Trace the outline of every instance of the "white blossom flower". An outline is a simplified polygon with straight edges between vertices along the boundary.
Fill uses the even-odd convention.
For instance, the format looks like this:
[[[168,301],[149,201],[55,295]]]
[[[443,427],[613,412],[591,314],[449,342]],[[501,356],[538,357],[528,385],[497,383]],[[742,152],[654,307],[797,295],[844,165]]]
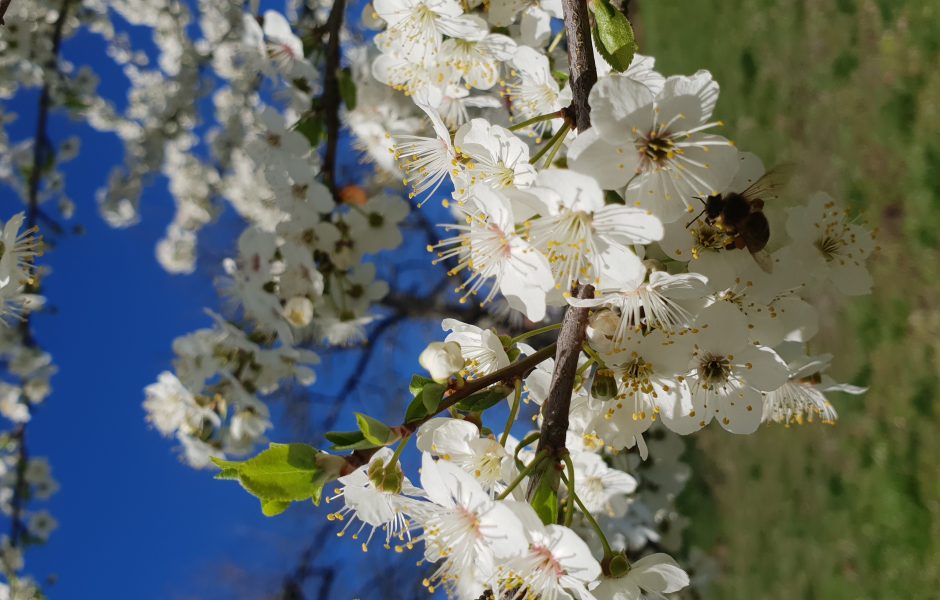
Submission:
[[[606,276],[630,279],[642,276],[646,271],[641,261],[629,247],[634,244],[645,244],[662,237],[662,226],[658,219],[645,210],[615,204],[605,205],[603,191],[592,177],[571,170],[547,169],[539,173],[537,184],[529,191],[538,197],[545,207],[540,217],[526,222],[528,237],[534,245],[545,253],[551,265],[557,289],[568,291],[576,281],[597,284]]]
[[[438,50],[444,35],[455,38],[472,37],[481,33],[478,22],[469,16],[465,16],[459,2],[455,0],[374,0],[373,5],[375,11],[387,24],[386,30],[376,36],[375,43],[383,52],[399,54],[411,61],[423,61]]]
[[[454,145],[465,165],[464,177],[469,188],[482,181],[495,189],[514,186],[523,187],[531,185],[536,180],[536,169],[529,164],[529,146],[510,131],[502,127],[488,123],[485,119],[473,119],[459,128],[454,137]]]
[[[460,345],[452,341],[445,342],[431,342],[421,353],[419,357],[419,364],[427,370],[435,381],[445,382],[453,375],[459,372],[464,366],[465,360],[462,355]]]
[[[443,240],[435,247],[440,249],[436,262],[456,258],[459,264],[449,272],[452,276],[465,269],[471,271],[470,278],[456,290],[463,293],[462,301],[478,292],[489,279],[495,277],[496,281],[482,302],[485,306],[499,290],[514,307],[522,310],[531,321],[539,321],[545,317],[547,292],[553,288],[554,280],[548,260],[517,232],[512,205],[507,195],[484,184],[477,184],[471,191],[472,202],[481,211],[477,214],[467,214],[467,224],[446,225],[446,229],[460,231],[458,236]]]
[[[687,381],[692,394],[692,410],[686,415],[663,416],[664,424],[677,433],[686,434],[702,428],[714,418],[718,419],[723,427],[732,433],[749,434],[758,429],[763,411],[763,394],[777,389],[787,381],[787,365],[772,349],[753,345],[748,340],[747,319],[737,308],[726,302],[720,302],[703,309],[695,325],[692,350]]]
[[[618,578],[604,576],[599,584],[592,592],[598,600],[641,600],[645,598],[664,598],[663,594],[677,592],[689,585],[689,577],[670,556],[662,553],[655,553],[644,557],[632,563],[626,574]]]
[[[450,331],[444,341],[458,343],[466,363],[463,368],[469,378],[476,378],[494,372],[509,365],[510,361],[502,342],[497,334],[492,329],[482,329],[474,325],[464,323],[455,319],[443,319],[442,328],[446,331]]]
[[[575,492],[588,511],[594,514],[605,513],[611,516],[622,515],[626,508],[625,496],[634,492],[637,488],[637,481],[630,475],[620,470],[609,467],[600,455],[592,452],[579,452],[572,455],[572,460],[575,470]]]
[[[819,279],[832,282],[839,291],[850,296],[868,294],[873,280],[863,264],[874,248],[874,241],[870,232],[861,226],[849,221],[846,212],[830,196],[820,192],[811,197],[807,206],[790,208],[786,227],[787,232],[794,243],[790,248],[806,272],[817,275]]]
[[[424,530],[419,539],[425,542],[425,558],[431,562],[441,562],[436,571],[424,583],[432,593],[438,585],[442,585],[452,592],[459,588],[461,597],[477,597],[483,593],[487,583],[494,577],[498,560],[521,554],[526,548],[526,534],[518,517],[504,502],[494,501],[475,479],[457,466],[445,461],[434,461],[430,454],[423,453],[420,481],[429,501],[412,515]]]
[[[474,477],[487,492],[494,494],[502,491],[505,487],[505,482],[511,481],[515,476],[516,472],[512,457],[497,440],[491,437],[482,437],[476,425],[464,420],[445,418],[433,418],[421,426],[417,433],[417,449],[453,463]]]
[[[327,516],[329,520],[345,522],[344,528],[337,534],[341,538],[358,519],[360,527],[352,533],[352,539],[357,540],[365,527],[371,527],[370,532],[360,547],[367,552],[368,546],[377,530],[385,531],[385,548],[390,548],[394,538],[402,541],[411,539],[412,522],[407,513],[410,509],[416,505],[416,501],[403,494],[415,496],[421,493],[402,472],[399,465],[389,465],[393,452],[387,448],[381,448],[372,456],[367,464],[338,479],[341,487],[334,496],[325,498],[327,503],[332,503],[341,497],[344,503],[344,507]],[[370,474],[375,467],[390,468],[395,470],[401,478],[396,480],[398,489],[384,489],[373,481]]]
[[[737,167],[737,151],[725,138],[703,133],[720,123],[709,121],[718,87],[709,77],[700,74],[690,78],[672,77],[666,81],[662,92],[656,96],[645,85],[625,76],[612,76],[599,81],[590,94],[593,127],[577,137],[569,148],[569,163],[572,168],[595,177],[604,189],[620,189],[626,187],[625,196],[627,204],[648,209],[665,223],[673,222],[695,209],[694,198],[716,194],[729,183]]]
[[[526,551],[499,566],[496,597],[503,597],[500,593],[505,593],[508,598],[520,593],[535,598],[554,600],[576,597],[582,600],[593,600],[594,596],[587,589],[601,573],[601,567],[592,555],[588,546],[572,529],[558,525],[543,525],[529,504],[518,502],[509,503],[524,526],[528,547]]]
[[[611,339],[614,348],[631,332],[638,332],[645,326],[671,333],[691,325],[695,315],[680,301],[702,298],[706,291],[706,277],[696,273],[683,273],[672,275],[665,271],[650,271],[647,279],[645,269],[635,279],[612,280],[602,281],[594,298],[581,299],[570,297],[566,300],[573,306],[590,307],[605,306],[618,309],[620,316],[617,327]]]
[[[824,424],[834,424],[838,417],[835,409],[825,396],[825,392],[836,391],[857,395],[866,392],[867,388],[837,383],[825,373],[831,363],[832,355],[806,356],[803,352],[800,344],[788,343],[779,352],[788,354],[788,381],[779,388],[768,393],[765,400],[763,415],[763,422],[772,421],[787,426],[812,422],[817,418]]]

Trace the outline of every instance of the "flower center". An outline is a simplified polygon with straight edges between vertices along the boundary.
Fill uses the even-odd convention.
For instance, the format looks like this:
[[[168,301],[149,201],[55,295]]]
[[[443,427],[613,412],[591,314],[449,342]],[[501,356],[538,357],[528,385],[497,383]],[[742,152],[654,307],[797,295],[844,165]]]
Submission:
[[[704,382],[710,385],[715,385],[727,382],[731,373],[731,364],[729,358],[725,356],[715,355],[707,355],[701,361],[698,369],[700,379]]]
[[[658,131],[651,131],[642,142],[640,149],[643,155],[651,162],[660,165],[673,157],[675,150],[675,144],[669,136],[667,132]]]

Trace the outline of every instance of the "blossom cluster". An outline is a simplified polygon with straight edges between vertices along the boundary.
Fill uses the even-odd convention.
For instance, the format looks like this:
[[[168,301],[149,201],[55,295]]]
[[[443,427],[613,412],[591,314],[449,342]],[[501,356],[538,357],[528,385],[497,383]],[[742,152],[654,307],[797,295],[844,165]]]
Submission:
[[[211,326],[177,338],[174,365],[145,390],[147,419],[160,434],[178,440],[185,463],[197,468],[253,451],[274,429],[268,400],[294,382],[310,386],[323,348],[363,343],[391,286],[382,279],[381,256],[400,247],[411,207],[438,198],[453,216],[427,248],[458,282],[453,295],[460,303],[497,304],[531,332],[516,336],[449,318],[442,322],[447,338],[428,347],[418,360],[431,376],[421,388],[423,414],[392,428],[363,419],[349,449],[368,451],[365,463],[345,469],[330,500],[343,506],[330,515],[367,546],[376,532],[402,553],[419,547],[432,570],[424,585],[456,597],[630,599],[675,592],[690,584],[689,575],[664,550],[677,554],[684,521],[674,502],[689,476],[681,438],[715,422],[733,434],[751,434],[764,422],[836,421],[826,391],[862,392],[825,375],[832,357],[808,352],[819,321],[813,298],[832,289],[850,297],[867,293],[872,283],[864,263],[875,247],[873,235],[823,192],[802,200],[786,193],[787,167],[770,168],[723,136],[715,112],[720,88],[709,72],[665,76],[648,55],[621,66],[594,49],[596,80],[588,98],[591,128],[578,113],[564,46],[591,40],[564,40],[559,0],[376,0],[364,10],[361,25],[375,35],[334,24],[334,6],[308,2],[291,17],[240,2],[86,2],[72,13],[66,0],[60,10],[15,2],[0,61],[0,97],[11,97],[20,86],[42,86],[50,101],[122,140],[126,154],[97,198],[102,216],[115,227],[130,226],[139,219],[141,193],[157,174],[164,175],[177,209],[155,254],[169,273],[193,273],[199,265],[199,233],[230,208],[244,221],[235,250],[222,260],[218,287],[228,302]],[[562,453],[550,456],[531,447],[541,433],[523,430],[524,402],[540,408],[534,424],[541,428],[560,375],[544,348],[529,347],[557,326],[551,321],[564,309],[587,312],[586,338],[566,400],[568,428]],[[55,196],[65,217],[71,210],[58,166],[79,150],[74,140],[53,149],[46,139],[11,144],[0,130],[0,177],[36,206]],[[41,303],[30,282],[37,244],[15,217],[3,227],[0,261],[0,313],[17,313]],[[0,414],[21,425],[48,391],[49,357],[9,331],[7,362],[22,382],[0,388]],[[58,43],[82,26],[100,35],[130,84],[122,110],[97,94],[94,73],[57,60]],[[54,490],[48,469],[23,463],[14,434],[6,438],[1,491],[24,485]],[[338,141],[330,123],[340,118],[365,161],[351,182],[337,166]],[[486,379],[497,401],[444,413],[445,399]],[[113,17],[151,30],[156,53],[138,51],[114,23]],[[412,436],[421,454],[420,486],[407,479],[398,460]],[[39,512],[29,515],[29,536],[42,540],[55,521]],[[500,436],[482,419],[490,408],[509,408],[509,419]],[[2,564],[19,565],[18,549],[3,546]],[[536,505],[536,488],[558,496]],[[548,488],[541,481],[564,463]],[[43,165],[41,190],[34,174]]]
[[[455,1],[390,0],[373,4],[383,30],[376,37],[375,78],[413,98],[430,122],[431,135],[389,134],[392,152],[414,197],[425,200],[445,190],[458,223],[442,226],[453,235],[428,248],[464,280],[455,290],[462,302],[477,297],[486,305],[499,295],[534,324],[546,318],[551,307],[568,305],[590,311],[587,339],[571,398],[566,448],[568,454],[567,508],[593,524],[580,534],[534,512],[522,492],[543,458],[517,446],[509,434],[518,406],[499,440],[469,414],[425,420],[414,435],[423,454],[420,490],[402,476],[396,455],[380,450],[367,465],[340,480],[344,506],[332,519],[357,519],[408,547],[424,542],[424,558],[437,567],[425,585],[445,587],[451,596],[623,598],[677,591],[690,581],[671,558],[655,553],[621,569],[604,530],[591,515],[607,514],[623,527],[625,540],[643,537],[645,524],[621,520],[637,480],[615,467],[621,450],[637,448],[637,460],[647,460],[651,427],[687,436],[714,421],[733,434],[751,434],[765,421],[789,424],[837,419],[825,391],[862,392],[858,387],[837,384],[824,374],[832,357],[806,353],[820,320],[811,300],[824,288],[852,296],[868,293],[872,282],[864,263],[875,247],[873,236],[828,195],[817,192],[800,205],[786,196],[787,167],[766,170],[761,160],[714,132],[723,124],[713,118],[720,88],[708,72],[667,77],[655,71],[654,59],[639,55],[619,74],[597,53],[598,80],[589,94],[592,128],[574,134],[566,75],[552,57],[551,26],[537,27],[542,7],[528,8],[511,38],[493,30],[512,32],[523,6],[498,1],[469,11]],[[421,355],[421,363],[438,383],[497,374],[528,348],[509,346],[497,332],[450,320],[446,342],[433,344]],[[528,398],[542,405],[557,380],[552,361],[545,360],[525,380]],[[583,538],[601,538],[604,558],[598,563]],[[594,292],[586,297],[569,293],[586,284]],[[647,567],[661,578],[645,578]]]

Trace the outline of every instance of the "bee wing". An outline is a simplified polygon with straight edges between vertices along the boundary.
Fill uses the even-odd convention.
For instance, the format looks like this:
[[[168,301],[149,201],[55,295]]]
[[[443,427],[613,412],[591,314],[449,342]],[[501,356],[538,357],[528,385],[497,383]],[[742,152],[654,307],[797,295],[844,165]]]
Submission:
[[[774,167],[768,171],[740,194],[748,200],[765,200],[774,199],[779,196],[779,191],[788,184],[794,170],[794,165],[790,163],[784,163]]]
[[[751,253],[751,255],[759,267],[766,273],[771,274],[773,271],[773,261],[770,253],[766,250],[762,250],[757,252]]]

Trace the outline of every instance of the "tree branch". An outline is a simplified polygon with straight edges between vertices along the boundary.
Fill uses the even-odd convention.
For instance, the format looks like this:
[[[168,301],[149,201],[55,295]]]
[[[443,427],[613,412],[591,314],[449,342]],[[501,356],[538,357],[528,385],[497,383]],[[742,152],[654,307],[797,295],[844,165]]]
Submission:
[[[438,414],[448,410],[464,399],[495,384],[524,376],[542,362],[551,356],[555,351],[556,344],[554,343],[504,368],[477,379],[468,381],[460,388],[452,391],[449,395],[445,395],[436,413],[414,422],[400,424],[399,429],[405,432],[414,432],[423,424]],[[371,457],[380,448],[373,448],[365,450],[358,450],[346,457],[347,467],[347,472],[366,464]]]
[[[45,163],[49,143],[47,131],[49,113],[52,105],[49,76],[48,71],[58,72],[58,60],[65,23],[68,15],[70,0],[63,0],[57,19],[54,24],[50,62],[39,100],[39,111],[33,149],[33,162],[28,183],[28,202],[25,223],[26,230],[35,227],[39,211],[39,189],[42,167]],[[25,474],[29,458],[26,443],[26,423],[19,423],[11,437],[17,441],[17,460],[15,468],[16,474],[11,501],[11,524],[10,545],[16,547],[25,531],[25,527],[22,521],[24,498],[28,491]],[[35,346],[31,331],[29,313],[26,313],[20,323],[19,329],[23,346]],[[35,293],[38,287],[34,281],[29,281],[24,288],[27,293]],[[10,2],[0,3],[0,23]]]
[[[572,117],[578,131],[582,132],[591,126],[590,115],[589,94],[597,79],[591,35],[591,29],[586,0],[563,0],[563,7],[570,75],[570,81],[573,97],[571,105],[567,109],[570,117]]]
[[[340,133],[340,122],[339,113],[342,100],[340,92],[339,73],[342,56],[340,42],[340,34],[343,24],[346,0],[334,0],[326,25],[328,36],[326,52],[322,106],[324,112],[327,136],[326,146],[322,170],[327,185],[333,194],[334,199],[338,201],[339,197],[336,185],[337,152]]]
[[[5,25],[5,16],[10,4],[11,4],[12,0],[0,0],[0,25]]]
[[[548,396],[541,409],[543,421],[536,454],[546,450],[556,463],[563,457],[566,450],[566,435],[569,424],[570,403],[575,380],[578,362],[585,337],[589,309],[585,308],[569,306],[565,314],[561,330],[558,338],[554,370]],[[541,469],[534,473],[529,485],[527,496],[531,498],[538,486],[542,471]],[[577,291],[577,297],[582,299],[593,297],[594,287],[590,285],[584,285]]]

